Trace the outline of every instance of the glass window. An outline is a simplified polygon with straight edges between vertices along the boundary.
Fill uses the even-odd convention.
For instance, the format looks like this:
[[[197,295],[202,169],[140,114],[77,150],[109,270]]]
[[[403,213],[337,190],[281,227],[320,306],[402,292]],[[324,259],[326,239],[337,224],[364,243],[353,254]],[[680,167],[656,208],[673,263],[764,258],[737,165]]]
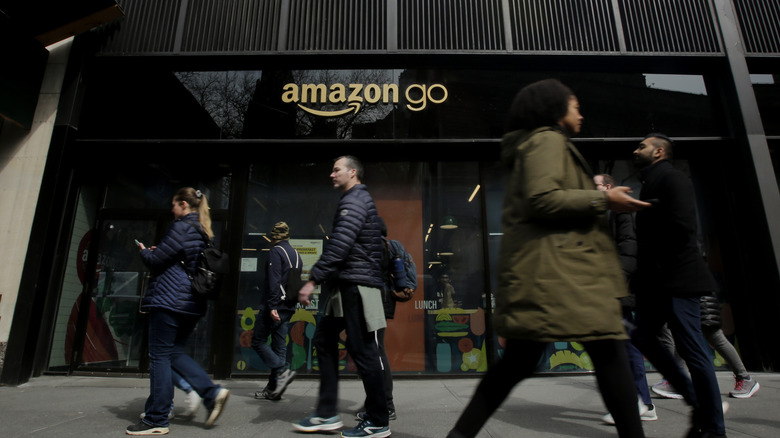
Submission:
[[[752,74],[751,79],[753,86],[765,132],[768,135],[776,136],[780,135],[780,84],[778,80],[780,75],[774,74]]]
[[[485,288],[483,278],[481,202],[478,197],[478,169],[475,163],[450,163],[431,165],[425,163],[403,162],[378,163],[367,162],[364,180],[388,229],[388,238],[400,241],[415,261],[419,283],[413,299],[397,305],[394,318],[388,321],[386,344],[391,367],[394,372],[427,372],[455,373],[485,371],[484,342],[486,330],[484,306]],[[236,321],[238,336],[233,373],[258,373],[268,369],[251,347],[251,338],[261,294],[267,287],[265,269],[270,242],[267,235],[275,222],[283,220],[290,225],[292,244],[300,249],[304,262],[304,277],[316,261],[326,243],[340,195],[327,181],[333,163],[288,164],[252,164],[247,201],[247,211]],[[322,303],[317,299],[308,309],[299,308],[291,321],[287,357],[292,369],[301,372],[317,372],[317,362],[311,344]],[[344,350],[343,371],[353,372],[355,368]]]
[[[97,75],[87,91],[79,131],[81,138],[227,139],[430,139],[499,138],[503,133],[504,118],[516,93],[521,87],[537,80],[552,77],[559,78],[577,94],[587,121],[581,136],[595,138],[637,136],[644,132],[663,131],[675,136],[711,136],[724,134],[724,113],[716,113],[701,76],[631,73],[533,72],[518,70],[427,70],[405,69],[360,70],[168,71],[147,66],[142,72],[130,68]]]
[[[149,246],[155,244],[168,229],[173,219],[170,209],[172,196],[187,178],[184,171],[168,169],[161,165],[134,165],[131,169],[118,165],[111,168],[112,174],[89,171],[89,182],[81,185],[54,331],[49,366],[50,371],[67,371],[78,357],[73,350],[81,346],[81,354],[76,366],[138,369],[146,366],[146,319],[139,311],[139,305],[151,274],[138,255],[135,239]],[[228,205],[230,176],[225,169],[217,168],[214,174],[199,174],[199,180],[191,179],[209,198],[216,241],[220,242],[224,225],[219,209]],[[195,328],[188,344],[188,353],[205,368],[210,369],[212,302],[208,311]]]

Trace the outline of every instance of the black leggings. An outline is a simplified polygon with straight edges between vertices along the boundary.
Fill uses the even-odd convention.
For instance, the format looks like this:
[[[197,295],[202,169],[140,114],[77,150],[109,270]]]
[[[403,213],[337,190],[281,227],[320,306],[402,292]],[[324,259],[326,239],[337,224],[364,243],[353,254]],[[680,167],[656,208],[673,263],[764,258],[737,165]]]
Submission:
[[[545,343],[521,340],[508,340],[503,357],[489,369],[478,386],[474,395],[449,435],[450,438],[471,438],[475,436],[495,411],[501,405],[517,383],[532,375],[545,348]],[[637,396],[628,364],[624,341],[612,340],[582,342],[594,364],[598,386],[605,404],[615,420],[619,437],[640,438],[644,436],[637,405]]]

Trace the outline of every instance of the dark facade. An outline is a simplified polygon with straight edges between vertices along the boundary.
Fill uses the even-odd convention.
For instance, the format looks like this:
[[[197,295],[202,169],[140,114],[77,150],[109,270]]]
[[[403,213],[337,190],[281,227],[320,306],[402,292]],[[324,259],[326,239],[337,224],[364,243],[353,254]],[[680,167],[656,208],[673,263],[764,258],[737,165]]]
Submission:
[[[29,305],[16,307],[2,380],[12,384],[42,373],[142,373],[146,371],[144,318],[136,312],[146,275],[131,240],[155,242],[170,222],[170,197],[179,186],[196,186],[208,195],[219,243],[235,263],[227,287],[196,330],[192,354],[219,379],[265,373],[265,365],[247,348],[265,278],[266,235],[275,221],[286,220],[307,267],[313,264],[326,239],[337,197],[326,181],[334,157],[349,153],[360,157],[367,166],[366,181],[393,238],[402,241],[417,262],[419,288],[414,300],[401,306],[387,333],[393,371],[403,374],[469,374],[484,371],[502,348],[490,324],[495,261],[501,233],[499,221],[505,173],[497,161],[505,114],[517,89],[540,78],[557,77],[576,91],[586,120],[576,144],[597,171],[610,173],[625,185],[642,190],[629,163],[634,146],[647,132],[662,131],[677,139],[676,164],[690,175],[696,187],[702,247],[720,283],[727,334],[736,343],[749,370],[778,370],[780,352],[762,346],[775,344],[774,310],[780,307],[780,233],[778,184],[773,167],[780,141],[779,1],[736,0],[550,0],[311,0],[307,1],[125,0],[123,18],[75,39],[53,139],[38,214],[27,256],[21,289],[44,312],[40,319]],[[288,345],[293,369],[316,374],[316,356],[309,344],[318,317],[316,304],[295,314]],[[555,343],[539,371],[581,371],[593,368],[577,343]],[[355,369],[345,354],[344,370]]]

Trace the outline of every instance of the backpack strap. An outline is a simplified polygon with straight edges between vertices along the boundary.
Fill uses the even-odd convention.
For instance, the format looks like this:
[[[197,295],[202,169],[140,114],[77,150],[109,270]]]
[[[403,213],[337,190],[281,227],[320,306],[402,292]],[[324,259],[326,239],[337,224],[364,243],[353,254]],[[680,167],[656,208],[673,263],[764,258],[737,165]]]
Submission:
[[[282,250],[288,260],[288,264],[291,268],[292,267],[291,260],[288,254],[284,248],[280,246],[277,247]],[[299,261],[300,257],[296,258],[296,265],[293,267],[298,268]]]
[[[202,226],[198,223],[191,221],[183,221],[193,227],[197,231],[198,231],[204,241],[207,247],[211,243],[211,239],[209,239],[207,234],[203,231]],[[192,280],[192,274],[189,270],[184,260],[180,260],[181,263],[190,280]]]

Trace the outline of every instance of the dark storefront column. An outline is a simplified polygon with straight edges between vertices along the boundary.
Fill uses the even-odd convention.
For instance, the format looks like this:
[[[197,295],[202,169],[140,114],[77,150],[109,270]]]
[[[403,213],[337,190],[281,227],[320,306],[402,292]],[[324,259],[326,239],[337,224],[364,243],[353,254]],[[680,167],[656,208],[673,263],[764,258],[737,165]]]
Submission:
[[[780,270],[780,225],[777,219],[780,215],[780,194],[758,105],[751,81],[746,59],[746,55],[732,2],[727,0],[715,0],[713,4],[718,18],[728,62],[734,83],[733,96],[727,103],[734,106],[733,115],[741,114],[741,119],[734,120],[736,145],[748,151],[755,175],[755,187],[748,181],[746,187],[734,190],[746,190],[757,189],[758,193],[753,199],[760,199],[762,205],[754,212],[763,211],[766,227],[769,243],[762,242],[761,233],[763,228],[745,233],[749,241],[742,245],[751,260],[743,262],[752,266],[742,270],[743,275],[755,280],[744,279],[743,284],[748,288],[740,298],[744,303],[735,307],[736,317],[742,325],[753,325],[751,338],[741,338],[742,353],[751,352],[745,361],[749,368],[767,368],[776,369],[780,362],[780,355],[759,347],[774,342],[773,323],[770,327],[761,321],[772,320],[762,317],[770,314],[762,314],[763,309],[776,309],[780,303],[780,296],[776,293]],[[754,259],[762,257],[770,258],[758,264]],[[751,211],[740,211],[743,217],[750,216]],[[746,221],[740,223],[741,228],[748,225]]]

